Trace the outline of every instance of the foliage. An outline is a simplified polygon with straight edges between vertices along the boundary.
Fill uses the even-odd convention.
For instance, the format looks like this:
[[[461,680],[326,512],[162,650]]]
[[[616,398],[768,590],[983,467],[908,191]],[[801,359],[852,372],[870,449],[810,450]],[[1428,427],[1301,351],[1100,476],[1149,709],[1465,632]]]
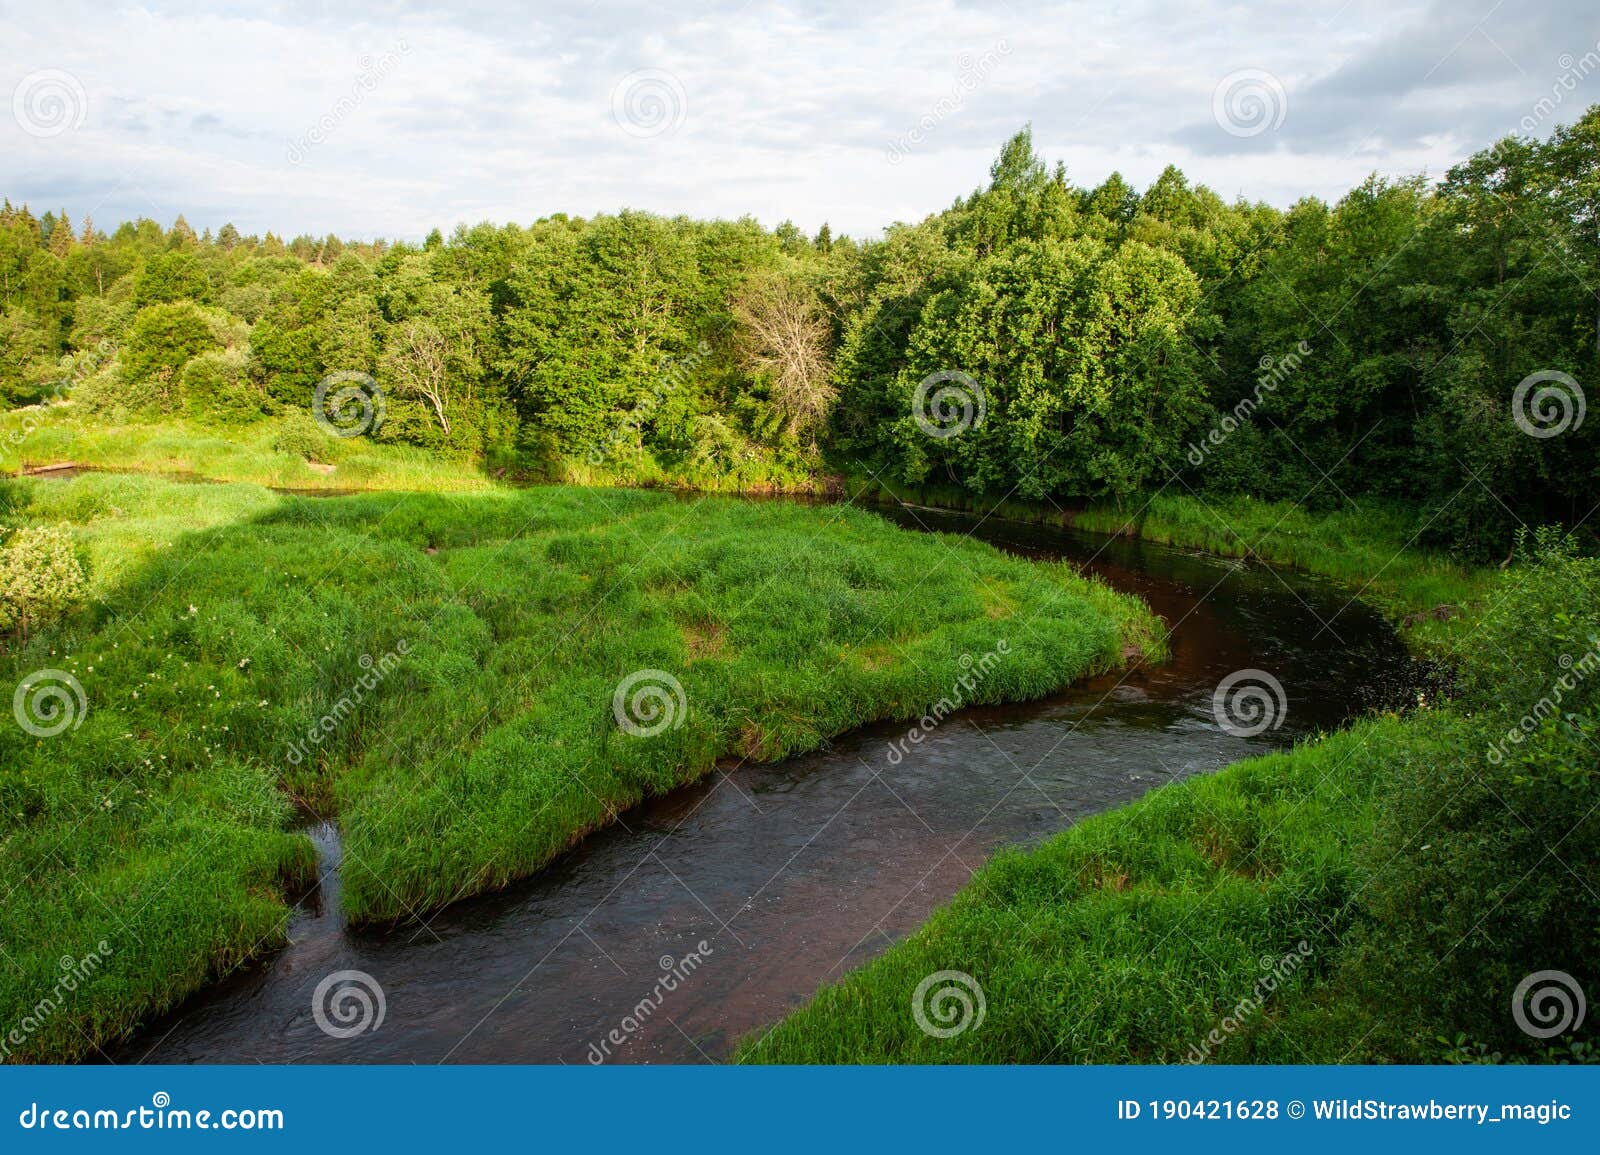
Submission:
[[[0,547],[0,632],[16,630],[24,633],[41,622],[64,611],[84,594],[85,578],[70,533],[60,526],[24,526],[10,532]],[[0,526],[0,536],[7,532]]]

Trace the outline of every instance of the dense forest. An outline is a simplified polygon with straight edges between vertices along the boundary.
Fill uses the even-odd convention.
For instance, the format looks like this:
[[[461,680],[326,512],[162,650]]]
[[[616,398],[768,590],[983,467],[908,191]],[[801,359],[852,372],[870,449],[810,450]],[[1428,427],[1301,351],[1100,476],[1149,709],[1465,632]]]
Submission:
[[[1141,194],[1116,174],[1089,189],[1037,156],[1027,129],[1005,144],[984,186],[942,212],[868,242],[744,220],[707,222],[635,212],[433,232],[422,245],[246,235],[138,220],[111,232],[7,203],[0,215],[0,394],[12,407],[69,399],[76,410],[132,421],[180,414],[222,424],[280,418],[279,446],[325,461],[339,446],[308,418],[319,381],[369,375],[383,394],[383,420],[366,434],[532,476],[573,477],[575,469],[647,484],[731,479],[743,485],[795,485],[833,470],[1060,504],[1177,486],[1331,505],[1368,495],[1418,502],[1420,541],[1481,557],[1504,555],[1516,524],[1580,520],[1600,490],[1596,422],[1584,423],[1582,382],[1600,361],[1600,108],[1543,140],[1508,137],[1452,169],[1442,180],[1369,178],[1333,206],[1310,197],[1286,209],[1222,198],[1170,167]]]

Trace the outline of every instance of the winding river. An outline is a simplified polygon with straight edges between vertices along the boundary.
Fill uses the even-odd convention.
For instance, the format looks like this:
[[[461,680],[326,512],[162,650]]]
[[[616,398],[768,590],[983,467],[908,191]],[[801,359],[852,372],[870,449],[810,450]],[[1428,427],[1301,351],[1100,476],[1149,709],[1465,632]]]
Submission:
[[[1174,628],[1171,662],[1085,681],[1042,701],[962,711],[893,763],[888,750],[906,727],[884,724],[850,733],[825,750],[771,765],[742,767],[644,804],[521,884],[435,912],[426,922],[370,931],[347,928],[340,914],[337,832],[315,826],[324,881],[298,908],[286,948],[203,992],[110,1052],[114,1062],[692,1062],[725,1060],[739,1036],[784,1015],[816,990],[913,931],[999,846],[1032,843],[1155,788],[1338,724],[1409,684],[1408,659],[1391,628],[1340,588],[1309,577],[1120,539],[905,507],[884,514],[913,528],[969,533],[1027,557],[1068,557],[1148,601]],[[1281,727],[1246,738],[1223,731],[1212,713],[1212,695],[1221,678],[1245,668],[1268,671],[1283,685],[1288,708]],[[362,971],[382,987],[382,1024],[347,1038],[330,1037],[313,1015],[313,995],[326,975]],[[687,976],[658,996],[665,966]]]

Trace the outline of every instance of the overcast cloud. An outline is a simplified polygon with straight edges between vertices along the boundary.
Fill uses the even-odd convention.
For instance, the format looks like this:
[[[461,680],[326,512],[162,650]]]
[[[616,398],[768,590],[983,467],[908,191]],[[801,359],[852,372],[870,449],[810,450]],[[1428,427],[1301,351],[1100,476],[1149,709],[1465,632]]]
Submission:
[[[168,224],[181,211],[197,229],[231,220],[244,231],[419,238],[434,226],[639,208],[705,217],[746,215],[872,236],[890,221],[917,219],[976,187],[1005,137],[1031,121],[1040,150],[1085,185],[1118,170],[1142,188],[1169,162],[1223,194],[1286,204],[1308,193],[1333,199],[1370,172],[1438,174],[1507,132],[1547,132],[1600,98],[1600,8],[1592,0],[1416,2],[1121,3],[1103,5],[951,2],[644,4],[365,4],[359,20],[311,3],[161,4],[111,8],[68,2],[1,6],[0,82],[12,105],[0,118],[0,193],[104,226],[145,215]]]

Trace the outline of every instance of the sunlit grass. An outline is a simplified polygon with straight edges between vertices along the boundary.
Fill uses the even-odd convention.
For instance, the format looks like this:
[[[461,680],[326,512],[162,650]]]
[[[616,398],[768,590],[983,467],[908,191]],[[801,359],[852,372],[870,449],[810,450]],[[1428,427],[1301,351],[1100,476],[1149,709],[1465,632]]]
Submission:
[[[0,726],[0,936],[10,961],[0,971],[0,1022],[16,1022],[58,979],[58,960],[110,945],[105,968],[30,1036],[20,1054],[55,1058],[81,1055],[283,937],[286,891],[308,876],[310,843],[290,830],[294,803],[337,818],[344,830],[344,909],[357,920],[401,918],[525,875],[629,805],[707,774],[719,759],[780,759],[873,719],[916,717],[947,693],[972,659],[1005,646],[1008,654],[965,697],[974,702],[1028,699],[1120,662],[1130,642],[1158,656],[1160,630],[1143,604],[1058,566],[1027,563],[968,539],[908,533],[858,509],[557,487],[476,494],[381,494],[315,499],[282,496],[253,485],[185,485],[154,478],[89,474],[70,480],[0,482],[0,524],[70,524],[89,568],[91,598],[79,613],[5,650],[1,683],[10,688],[34,670],[59,669],[80,681],[89,707],[78,728],[47,738]],[[623,677],[655,669],[683,688],[673,727],[646,739],[619,727],[612,696]]]
[[[94,469],[183,476],[301,490],[337,490],[360,489],[449,491],[489,489],[494,485],[478,464],[441,457],[413,447],[377,443],[361,437],[339,443],[339,457],[331,470],[317,467],[301,456],[274,448],[281,422],[270,417],[244,426],[228,427],[169,418],[158,421],[111,423],[96,417],[75,415],[69,405],[0,413],[0,471],[15,473],[24,468],[71,462]]]

